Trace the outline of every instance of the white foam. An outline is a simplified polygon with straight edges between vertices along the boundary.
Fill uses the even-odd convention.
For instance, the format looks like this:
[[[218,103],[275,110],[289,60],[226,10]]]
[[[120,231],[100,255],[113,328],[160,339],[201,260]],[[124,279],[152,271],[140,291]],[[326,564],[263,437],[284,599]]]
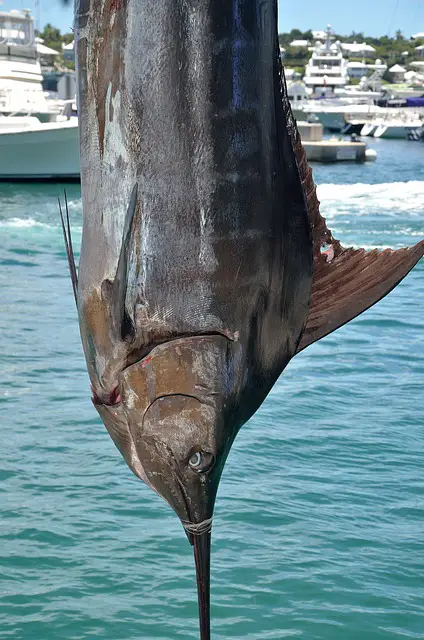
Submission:
[[[355,249],[364,249],[367,251],[371,251],[376,249],[380,251],[382,251],[388,249],[394,249],[399,248],[404,245],[402,245],[396,246],[392,244],[391,245],[373,244],[367,245],[369,244],[357,244],[355,243],[351,245]]]
[[[45,223],[42,223],[32,218],[19,218],[15,217],[4,220],[0,221],[0,226],[3,227],[21,228],[42,227],[47,228],[52,226]]]
[[[321,203],[321,210],[324,215],[330,218],[336,215],[346,215],[353,214],[357,215],[382,214],[389,216],[393,216],[399,213],[408,213],[412,215],[422,215],[424,208],[424,181],[411,181],[407,182],[399,182],[372,184],[357,183],[348,185],[328,184],[322,184],[318,186],[318,196]]]
[[[38,227],[39,228],[52,229],[59,230],[60,228],[59,223],[55,224],[50,224],[42,222],[30,217],[26,218],[13,217],[6,219],[0,220],[0,227],[7,228],[17,228],[26,229]],[[82,227],[78,227],[72,226],[72,233],[82,233]]]

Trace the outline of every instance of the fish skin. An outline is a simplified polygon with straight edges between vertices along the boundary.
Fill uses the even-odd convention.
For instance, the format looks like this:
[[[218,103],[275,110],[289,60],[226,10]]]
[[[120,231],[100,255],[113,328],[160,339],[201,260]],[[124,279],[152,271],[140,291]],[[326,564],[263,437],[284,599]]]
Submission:
[[[320,213],[316,190],[290,107],[279,55],[276,0],[76,0],[76,43],[79,92],[83,234],[78,278],[74,264],[69,225],[62,222],[94,404],[111,436],[132,471],[169,503],[181,520],[195,553],[201,640],[210,640],[210,532],[216,495],[224,463],[240,427],[256,411],[291,358],[305,347],[338,328],[382,298],[404,277],[424,253],[424,241],[408,249],[378,253],[344,248],[332,235]]]
[[[320,213],[316,190],[289,104],[280,58],[277,31],[277,4],[275,0],[164,0],[76,0],[75,26],[79,93],[83,234],[78,279],[71,268],[77,299],[82,340],[93,391],[93,400],[113,439],[134,472],[158,491],[156,484],[144,473],[155,453],[145,460],[144,424],[135,418],[132,405],[143,406],[127,383],[130,369],[136,365],[135,387],[150,390],[156,388],[158,371],[166,377],[161,345],[166,344],[167,360],[175,379],[189,381],[202,406],[218,396],[210,426],[199,426],[198,437],[214,451],[216,469],[222,469],[238,429],[256,411],[291,358],[302,349],[346,323],[381,299],[404,277],[424,253],[424,241],[411,248],[380,253],[344,248],[332,235]],[[207,393],[201,365],[195,377],[187,370],[194,336],[203,337],[196,345],[212,373]],[[182,519],[188,519],[186,502],[167,498]],[[188,361],[181,367],[173,357],[176,340]],[[212,517],[214,490],[202,517]],[[199,415],[194,405],[186,412],[190,422]],[[161,474],[173,463],[168,453]],[[203,355],[207,344],[215,360]],[[169,381],[175,397],[181,392]],[[178,413],[181,400],[175,401],[173,410]],[[176,414],[181,433],[185,428]]]
[[[297,348],[306,318],[312,282],[312,246],[305,199],[293,148],[281,108],[279,48],[275,30],[276,2],[236,0],[232,2],[127,0],[120,2],[83,0],[76,4],[76,32],[81,132],[82,185],[84,220],[78,291],[82,335],[91,381],[98,397],[110,395],[131,355],[148,350],[153,345],[179,336],[218,333],[237,338],[242,346],[246,376],[238,395],[241,425],[258,407]],[[116,277],[127,208],[135,184],[138,188],[136,225],[128,272],[127,310],[134,323],[135,339],[128,345],[114,333],[109,290]]]

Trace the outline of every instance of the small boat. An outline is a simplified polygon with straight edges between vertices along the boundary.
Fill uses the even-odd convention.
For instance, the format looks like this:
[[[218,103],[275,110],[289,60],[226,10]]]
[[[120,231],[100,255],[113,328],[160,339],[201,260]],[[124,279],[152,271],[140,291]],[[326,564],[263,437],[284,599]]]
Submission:
[[[420,127],[421,123],[420,121],[411,122],[407,123],[406,121],[398,120],[386,122],[381,124],[374,130],[373,135],[376,138],[403,139],[408,139],[409,133]]]
[[[44,123],[40,122],[38,118],[29,116],[9,116],[0,118],[0,180],[79,180],[80,170],[78,128],[78,118],[74,117],[61,121]]]

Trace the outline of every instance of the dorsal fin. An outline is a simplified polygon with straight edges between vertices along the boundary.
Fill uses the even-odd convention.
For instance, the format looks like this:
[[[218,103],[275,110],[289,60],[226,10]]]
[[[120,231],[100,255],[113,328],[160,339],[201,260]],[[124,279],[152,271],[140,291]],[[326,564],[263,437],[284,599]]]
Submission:
[[[319,203],[313,178],[293,115],[287,97],[287,90],[283,84],[283,106],[305,193],[313,243],[314,267],[311,300],[306,325],[297,352],[342,326],[379,301],[397,285],[408,273],[424,254],[424,240],[412,247],[395,250],[388,249],[383,251],[346,248],[333,236],[319,210]],[[323,247],[328,247],[328,251],[322,252]]]
[[[125,219],[123,233],[120,255],[116,273],[112,288],[112,294],[115,324],[122,340],[131,342],[134,337],[135,328],[133,315],[134,309],[127,309],[126,302],[128,286],[128,281],[129,261],[131,250],[134,244],[134,223],[137,206],[138,184],[136,183],[133,187]]]
[[[69,268],[72,284],[75,301],[78,307],[77,294],[78,280],[72,241],[68,205],[66,191],[64,191],[66,218],[66,225],[63,213],[60,198],[58,199],[62,228],[64,239],[65,247],[67,255]]]

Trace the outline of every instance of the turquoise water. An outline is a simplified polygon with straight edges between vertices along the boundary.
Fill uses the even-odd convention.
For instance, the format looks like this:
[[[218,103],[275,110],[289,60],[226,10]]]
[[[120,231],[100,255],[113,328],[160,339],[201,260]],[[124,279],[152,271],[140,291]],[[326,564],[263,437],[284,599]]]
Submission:
[[[372,310],[294,359],[259,412],[241,431],[227,463],[219,491],[214,528],[212,574],[212,626],[214,639],[273,640],[298,637],[307,640],[398,640],[424,638],[424,436],[423,425],[424,339],[424,260],[393,293]],[[178,520],[165,504],[129,472],[92,407],[57,213],[58,185],[0,185],[0,190],[1,451],[0,455],[0,640],[86,640],[194,639],[198,637],[196,589],[191,551]],[[424,144],[378,141],[376,164],[315,167],[323,210],[337,235],[347,244],[385,247],[412,244],[424,236]],[[77,245],[81,236],[81,208],[79,186],[67,186]]]

